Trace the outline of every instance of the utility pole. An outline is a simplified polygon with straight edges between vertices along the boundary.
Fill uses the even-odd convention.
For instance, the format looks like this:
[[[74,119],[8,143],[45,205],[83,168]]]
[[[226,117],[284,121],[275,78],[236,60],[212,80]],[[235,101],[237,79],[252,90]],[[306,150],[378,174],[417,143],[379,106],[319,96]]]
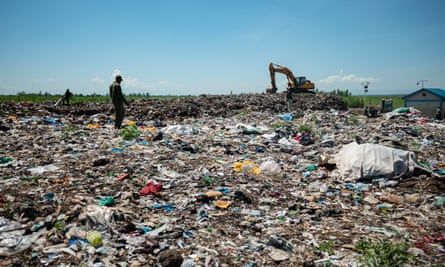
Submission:
[[[364,110],[366,107],[365,101],[366,93],[368,93],[368,87],[370,83],[371,82],[365,81],[367,82],[363,82],[362,85],[364,89],[364,95],[363,100]]]
[[[424,87],[424,82],[427,82],[429,80],[420,80],[418,81],[417,81],[416,85],[422,84],[421,85],[421,89],[425,88]]]

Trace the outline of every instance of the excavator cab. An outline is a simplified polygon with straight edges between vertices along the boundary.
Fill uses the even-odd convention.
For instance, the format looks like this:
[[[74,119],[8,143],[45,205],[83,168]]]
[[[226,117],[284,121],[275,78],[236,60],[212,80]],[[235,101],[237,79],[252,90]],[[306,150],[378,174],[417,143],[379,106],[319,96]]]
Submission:
[[[266,93],[276,93],[277,89],[275,81],[275,73],[277,72],[285,74],[288,80],[288,86],[287,90],[293,93],[314,93],[313,88],[314,90],[315,86],[311,81],[307,80],[305,76],[295,77],[290,69],[286,67],[271,63],[270,62],[269,66],[272,88],[266,89]]]
[[[299,76],[301,77],[296,77],[296,89],[305,90],[311,90],[315,88],[314,83],[313,83],[309,80],[307,80],[305,76]],[[310,91],[310,92],[314,93],[311,91]]]

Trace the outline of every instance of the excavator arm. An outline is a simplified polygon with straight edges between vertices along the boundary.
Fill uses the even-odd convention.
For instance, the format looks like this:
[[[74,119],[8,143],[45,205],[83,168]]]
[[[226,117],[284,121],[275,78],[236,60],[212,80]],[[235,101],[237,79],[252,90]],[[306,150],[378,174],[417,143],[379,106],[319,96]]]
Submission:
[[[296,86],[296,79],[291,70],[286,67],[277,64],[271,63],[269,65],[269,69],[271,80],[272,88],[276,90],[277,89],[275,79],[275,74],[276,72],[280,73],[285,74],[288,80],[288,86],[290,86],[290,88],[295,88]]]
[[[286,67],[277,64],[271,63],[269,65],[269,69],[271,81],[272,88],[265,89],[267,93],[276,93],[277,89],[275,77],[276,72],[286,75],[288,82],[287,90],[293,92],[307,92],[314,93],[309,89],[314,89],[315,85],[304,77],[300,77],[296,78],[290,69]]]

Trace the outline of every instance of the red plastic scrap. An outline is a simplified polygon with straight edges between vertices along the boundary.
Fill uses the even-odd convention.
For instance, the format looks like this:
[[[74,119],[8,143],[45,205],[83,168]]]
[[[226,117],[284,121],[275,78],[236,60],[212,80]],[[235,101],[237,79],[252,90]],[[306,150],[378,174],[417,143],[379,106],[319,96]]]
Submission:
[[[427,236],[423,236],[423,241],[430,243],[434,243],[435,242],[444,240],[444,237],[441,235],[437,235],[439,236],[436,236],[432,238],[431,238]]]
[[[415,243],[415,247],[422,249],[425,253],[429,254],[433,253],[433,248],[428,245],[427,243],[431,243],[440,242],[444,240],[444,236],[440,235],[435,236],[431,238],[430,237],[425,235],[421,240],[419,240]]]
[[[0,196],[0,206],[2,206],[6,204],[7,202],[7,196],[1,195]]]
[[[127,173],[125,173],[120,175],[117,177],[117,181],[118,179],[119,181],[123,180],[129,176],[129,174]]]
[[[145,187],[139,191],[139,194],[147,195],[151,194],[155,194],[161,190],[163,186],[161,185],[163,184],[156,183],[152,181],[145,186]]]
[[[433,249],[425,244],[423,241],[419,241],[415,243],[415,247],[421,249],[427,254],[431,254],[433,251]]]

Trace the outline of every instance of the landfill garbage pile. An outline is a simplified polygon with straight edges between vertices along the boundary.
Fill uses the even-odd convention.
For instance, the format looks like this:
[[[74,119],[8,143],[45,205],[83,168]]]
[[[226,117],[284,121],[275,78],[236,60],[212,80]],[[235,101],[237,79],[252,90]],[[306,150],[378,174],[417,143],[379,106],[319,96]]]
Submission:
[[[54,107],[54,103],[1,103],[0,133],[0,261],[2,266],[361,266],[382,266],[385,259],[395,266],[443,266],[445,260],[445,124],[412,112],[396,116],[369,118],[346,109],[344,103],[332,96],[319,94],[294,99],[295,111],[289,114],[282,95],[260,95],[202,96],[195,98],[133,100],[128,110],[123,129],[114,130],[109,103],[85,103]]]
[[[135,120],[140,121],[158,119],[175,119],[189,117],[215,116],[222,117],[230,117],[241,112],[259,112],[273,114],[287,112],[287,102],[284,94],[243,94],[239,95],[202,95],[198,97],[160,98],[148,98],[138,101],[132,103],[127,111]],[[52,102],[39,105],[31,103],[14,103],[0,104],[3,110],[15,115],[19,115],[23,113],[39,113],[46,111],[63,115],[73,115],[77,116],[86,115],[103,114],[112,115],[112,106],[108,103],[73,103],[69,106],[60,105],[56,106]],[[331,109],[342,110],[346,110],[346,105],[342,100],[332,95],[326,94],[319,94],[315,98],[313,94],[300,94],[293,100],[294,112],[301,113],[306,110],[327,110]]]

